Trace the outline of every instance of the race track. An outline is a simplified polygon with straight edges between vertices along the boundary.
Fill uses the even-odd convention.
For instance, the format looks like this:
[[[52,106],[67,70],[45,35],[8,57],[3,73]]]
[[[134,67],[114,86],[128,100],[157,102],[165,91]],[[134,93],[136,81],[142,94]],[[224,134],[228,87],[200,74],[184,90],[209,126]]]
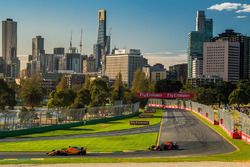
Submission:
[[[169,141],[175,141],[179,146],[181,150],[165,151],[160,152],[146,151],[127,152],[105,153],[90,153],[83,158],[94,157],[96,158],[101,157],[115,157],[119,158],[126,157],[155,157],[178,156],[208,155],[231,152],[235,150],[235,148],[219,135],[200,121],[190,112],[174,109],[168,109],[164,112],[160,131],[160,142]],[[0,158],[47,158],[48,156],[43,152],[0,152]],[[140,128],[132,130],[125,131],[118,131],[110,133],[106,132],[98,135],[102,136],[109,135],[118,135],[127,134],[129,131],[134,134],[136,133],[149,132],[154,131],[160,127],[156,125],[151,127],[151,130],[149,127],[140,129]],[[69,157],[78,157],[76,156],[66,156]],[[90,137],[89,135],[84,137]]]
[[[187,152],[193,154],[214,154],[231,152],[236,149],[218,134],[199,120],[191,113],[183,110],[173,109],[167,109],[163,117],[161,131],[160,142],[169,141],[173,141],[178,143],[179,147],[183,152]]]

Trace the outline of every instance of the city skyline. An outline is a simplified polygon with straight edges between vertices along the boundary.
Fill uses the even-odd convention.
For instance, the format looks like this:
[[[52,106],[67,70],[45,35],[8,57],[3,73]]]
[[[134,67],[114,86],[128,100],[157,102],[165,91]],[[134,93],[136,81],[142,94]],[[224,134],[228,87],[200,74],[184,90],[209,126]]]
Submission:
[[[12,0],[0,2],[0,11],[1,19],[11,18],[18,23],[18,40],[17,55],[27,55],[32,53],[32,38],[40,34],[44,39],[45,49],[46,53],[52,53],[54,47],[62,47],[69,48],[70,32],[73,31],[73,45],[79,48],[81,29],[83,27],[83,52],[86,54],[91,54],[93,50],[93,44],[96,43],[98,26],[97,13],[99,9],[107,9],[107,29],[112,28],[111,44],[112,48],[115,46],[121,48],[137,48],[142,50],[142,52],[149,61],[163,59],[163,64],[168,66],[167,64],[171,65],[170,59],[179,63],[186,62],[187,57],[188,33],[195,28],[195,15],[197,10],[205,10],[207,16],[214,19],[214,36],[229,28],[234,30],[243,34],[250,34],[249,23],[249,5],[242,5],[247,2],[230,1],[232,3],[225,3],[225,1],[218,0],[211,2],[198,3],[198,0],[193,0],[181,3],[173,0],[164,1],[160,0],[155,3],[155,1],[150,0],[145,3],[141,0],[130,1],[94,0],[87,0],[81,1],[77,0],[69,1],[70,0],[37,1],[27,0],[23,1]],[[187,5],[192,2],[192,7]]]

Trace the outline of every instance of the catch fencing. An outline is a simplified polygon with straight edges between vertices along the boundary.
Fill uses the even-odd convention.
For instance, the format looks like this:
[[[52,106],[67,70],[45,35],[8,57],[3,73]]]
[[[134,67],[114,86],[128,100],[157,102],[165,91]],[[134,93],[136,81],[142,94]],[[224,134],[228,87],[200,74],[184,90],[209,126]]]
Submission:
[[[121,105],[113,106],[95,107],[86,109],[87,108],[77,109],[46,109],[48,110],[41,109],[34,109],[33,111],[29,110],[22,109],[18,110],[10,110],[0,111],[0,131],[11,131],[25,129],[40,127],[51,125],[57,125],[77,122],[109,118],[120,116],[126,116],[134,113],[139,111],[139,102],[134,104]]]
[[[244,113],[238,112],[239,114],[239,125],[241,133],[241,136],[242,140],[243,140],[249,143],[250,145],[250,117]]]
[[[186,100],[174,99],[171,100],[167,99],[149,99],[148,102],[148,106],[152,107],[167,108],[172,108],[181,109],[185,110],[192,111],[198,114],[202,117],[209,121],[211,124],[218,125],[230,136],[235,139],[241,139],[245,141],[250,144],[250,117],[244,113],[243,113],[236,111],[232,112],[228,110],[223,109],[219,109],[218,112],[218,118],[215,119],[215,113],[212,107],[206,105],[191,101]]]
[[[160,99],[149,99],[148,104],[148,105],[153,107],[168,108],[175,108],[193,111],[200,115],[201,116],[206,119],[211,123],[214,124],[214,113],[213,109],[209,106],[201,104],[196,102],[184,100],[178,100]]]
[[[229,136],[233,137],[233,136],[235,129],[235,121],[233,115],[233,113],[225,110],[224,109],[220,109],[219,111],[218,109],[218,114],[219,124],[222,128]]]

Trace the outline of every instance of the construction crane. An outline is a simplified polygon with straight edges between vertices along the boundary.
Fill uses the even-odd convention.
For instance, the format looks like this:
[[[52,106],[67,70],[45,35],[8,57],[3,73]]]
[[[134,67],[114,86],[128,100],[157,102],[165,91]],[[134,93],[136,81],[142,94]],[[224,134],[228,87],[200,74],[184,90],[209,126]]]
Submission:
[[[70,51],[72,48],[72,31],[71,31],[70,44]]]
[[[80,53],[81,55],[83,50],[82,46],[83,48],[82,39],[83,29],[81,27],[81,33],[80,42],[80,46],[79,44],[80,48]]]

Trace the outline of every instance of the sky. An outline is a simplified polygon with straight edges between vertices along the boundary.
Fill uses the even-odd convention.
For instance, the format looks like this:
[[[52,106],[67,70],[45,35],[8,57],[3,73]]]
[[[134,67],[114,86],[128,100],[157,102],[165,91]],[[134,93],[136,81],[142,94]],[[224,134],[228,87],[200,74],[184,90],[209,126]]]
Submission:
[[[83,52],[86,54],[91,54],[93,49],[93,45],[97,40],[98,23],[97,16],[98,9],[107,9],[107,23],[108,33],[111,33],[111,43],[112,47],[125,48],[135,48],[140,49],[144,56],[149,59],[149,63],[152,64],[159,62],[167,66],[174,64],[182,63],[187,61],[188,32],[195,30],[195,18],[197,10],[205,10],[207,18],[213,18],[214,22],[214,35],[222,32],[226,29],[234,29],[238,32],[250,35],[250,0],[233,0],[229,1],[221,0],[128,0],[0,0],[0,19],[4,20],[7,18],[11,18],[18,22],[18,45],[17,52],[23,61],[27,57],[22,57],[31,53],[31,42],[33,37],[40,35],[45,38],[45,47],[46,53],[53,53],[53,47],[69,47],[70,35],[71,30],[73,34],[73,45],[79,47],[81,27],[83,30]],[[2,34],[0,32],[0,39]]]

